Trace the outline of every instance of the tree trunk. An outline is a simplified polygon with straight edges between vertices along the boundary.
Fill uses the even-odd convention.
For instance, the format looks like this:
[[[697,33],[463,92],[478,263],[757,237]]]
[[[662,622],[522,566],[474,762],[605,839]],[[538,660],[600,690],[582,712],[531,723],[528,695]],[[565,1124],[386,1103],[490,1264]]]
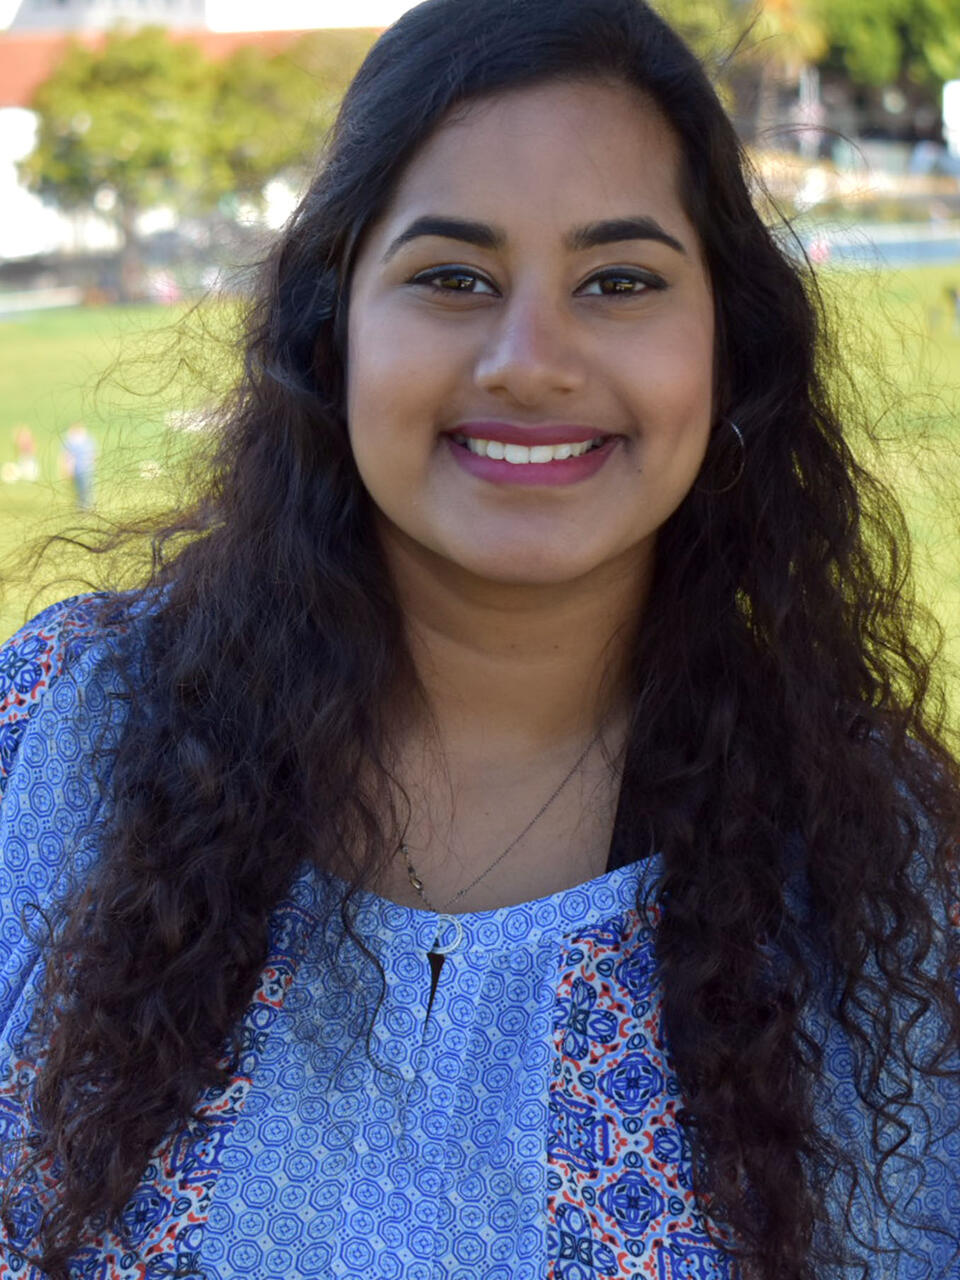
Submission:
[[[121,302],[131,302],[142,300],[146,294],[145,271],[140,243],[136,228],[137,209],[123,205],[119,211],[118,224],[121,235],[119,295]]]
[[[757,87],[755,118],[755,138],[761,145],[774,146],[774,134],[780,122],[778,106],[779,92],[779,76],[770,58],[765,58],[761,61]]]

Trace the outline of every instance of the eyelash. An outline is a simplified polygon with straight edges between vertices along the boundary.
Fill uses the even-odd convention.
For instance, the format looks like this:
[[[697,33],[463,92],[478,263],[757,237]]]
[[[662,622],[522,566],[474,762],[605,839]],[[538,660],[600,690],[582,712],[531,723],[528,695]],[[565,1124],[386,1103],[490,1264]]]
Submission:
[[[666,282],[654,273],[622,268],[610,268],[593,274],[584,284],[613,279],[628,280],[643,287],[638,289],[619,292],[590,294],[596,297],[635,298],[648,291],[658,291],[667,288]],[[410,284],[425,287],[438,294],[473,296],[490,296],[476,293],[470,289],[445,289],[437,281],[454,277],[467,278],[493,286],[487,278],[470,268],[452,265],[432,269],[419,273],[410,280]]]

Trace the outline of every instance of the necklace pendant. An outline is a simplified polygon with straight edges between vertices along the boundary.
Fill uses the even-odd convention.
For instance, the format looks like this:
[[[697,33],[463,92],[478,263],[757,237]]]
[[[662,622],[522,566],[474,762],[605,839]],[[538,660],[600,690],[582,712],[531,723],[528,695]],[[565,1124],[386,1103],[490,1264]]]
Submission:
[[[409,856],[409,850],[405,844],[401,844],[400,849],[406,862],[409,882],[416,891],[422,896],[424,887],[422,881],[418,876],[413,866],[412,861]]]

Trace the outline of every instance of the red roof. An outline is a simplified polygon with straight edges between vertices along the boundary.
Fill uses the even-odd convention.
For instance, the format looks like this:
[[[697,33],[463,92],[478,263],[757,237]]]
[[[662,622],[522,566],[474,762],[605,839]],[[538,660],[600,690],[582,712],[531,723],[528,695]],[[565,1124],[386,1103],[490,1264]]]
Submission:
[[[94,48],[104,43],[104,33],[76,33],[34,32],[18,34],[0,33],[0,107],[28,107],[36,90],[49,76],[58,64],[70,42],[75,40]],[[291,30],[256,32],[223,32],[170,30],[170,36],[176,40],[188,40],[200,46],[208,57],[214,59],[226,58],[239,47],[254,44],[278,51],[307,33],[302,30]]]

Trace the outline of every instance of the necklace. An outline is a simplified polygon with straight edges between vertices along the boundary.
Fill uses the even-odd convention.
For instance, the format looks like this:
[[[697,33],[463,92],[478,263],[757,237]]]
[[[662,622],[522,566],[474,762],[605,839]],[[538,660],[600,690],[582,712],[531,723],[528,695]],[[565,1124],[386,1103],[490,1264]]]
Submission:
[[[408,877],[411,885],[429,910],[439,913],[446,910],[478,884],[500,864],[531,830],[561,793],[584,763],[588,755],[599,739],[602,730],[598,730],[560,783],[530,821],[487,868],[469,884],[457,893],[439,908],[434,907],[425,893],[423,883],[413,864],[409,848],[402,840],[397,849],[405,859]]]

